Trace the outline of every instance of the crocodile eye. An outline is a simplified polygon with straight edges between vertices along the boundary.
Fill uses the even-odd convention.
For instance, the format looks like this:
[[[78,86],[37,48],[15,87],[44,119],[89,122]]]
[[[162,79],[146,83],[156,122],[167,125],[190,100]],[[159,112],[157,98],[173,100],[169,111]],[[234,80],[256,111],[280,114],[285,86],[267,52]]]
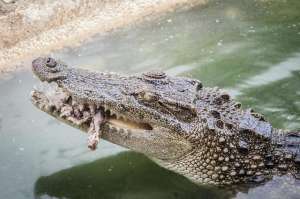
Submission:
[[[52,68],[54,68],[57,64],[57,63],[54,59],[49,57],[50,58],[47,58],[46,62],[46,66]]]
[[[139,97],[144,100],[147,101],[154,101],[158,100],[158,97],[155,93],[147,91],[142,91],[144,92],[139,93]]]

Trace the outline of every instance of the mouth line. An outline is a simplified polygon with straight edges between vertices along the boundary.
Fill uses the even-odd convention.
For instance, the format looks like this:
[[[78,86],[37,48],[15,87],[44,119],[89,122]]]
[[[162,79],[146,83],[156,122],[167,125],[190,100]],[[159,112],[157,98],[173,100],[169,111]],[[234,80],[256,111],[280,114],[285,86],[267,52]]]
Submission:
[[[90,129],[94,125],[93,129],[100,129],[100,125],[107,125],[111,128],[115,127],[114,128],[122,130],[148,130],[146,131],[153,130],[153,128],[150,124],[131,120],[124,115],[116,112],[112,109],[103,104],[101,105],[95,103],[89,102],[85,102],[83,103],[76,99],[69,93],[65,91],[54,82],[49,83],[47,82],[41,82],[41,85],[35,86],[31,94],[31,99],[32,103],[40,109],[56,117],[61,120],[71,124],[76,127],[82,129]],[[95,118],[98,114],[98,120],[98,124],[95,123]]]

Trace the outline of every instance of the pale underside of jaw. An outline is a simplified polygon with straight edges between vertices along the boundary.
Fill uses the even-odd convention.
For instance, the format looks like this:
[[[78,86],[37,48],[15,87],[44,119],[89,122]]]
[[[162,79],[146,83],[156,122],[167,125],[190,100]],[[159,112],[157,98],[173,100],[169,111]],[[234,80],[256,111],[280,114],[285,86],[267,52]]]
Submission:
[[[89,104],[83,104],[72,98],[72,96],[61,88],[54,82],[49,83],[43,82],[39,85],[34,87],[34,89],[31,94],[31,98],[33,103],[40,109],[52,115],[54,115],[67,122],[79,128],[84,129],[81,127],[87,127],[89,136],[88,139],[88,147],[92,150],[96,149],[100,139],[102,133],[103,125],[108,125],[115,128],[125,130],[152,130],[152,127],[148,124],[143,123],[139,123],[132,121],[128,120],[125,116],[115,113],[110,109],[103,105]]]

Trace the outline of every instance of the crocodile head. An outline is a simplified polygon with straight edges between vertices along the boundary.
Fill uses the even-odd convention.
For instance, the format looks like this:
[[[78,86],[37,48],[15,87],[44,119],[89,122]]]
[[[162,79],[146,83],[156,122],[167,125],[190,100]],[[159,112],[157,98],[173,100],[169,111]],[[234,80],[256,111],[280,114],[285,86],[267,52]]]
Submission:
[[[300,167],[300,153],[296,152],[300,144],[299,132],[288,135],[283,131],[273,128],[262,116],[250,110],[243,111],[240,104],[235,102],[230,96],[220,89],[202,87],[201,81],[180,77],[171,77],[162,72],[150,72],[134,76],[123,76],[111,73],[99,73],[86,70],[67,67],[65,64],[52,58],[37,58],[32,64],[34,73],[44,83],[32,92],[32,102],[40,109],[62,121],[86,132],[93,132],[91,148],[94,149],[99,137],[114,143],[144,154],[166,168],[181,174],[197,183],[222,184],[230,184],[250,181],[261,182],[271,178],[273,174],[281,174],[298,171]]]
[[[185,137],[190,130],[188,124],[194,121],[197,115],[193,106],[193,100],[198,89],[201,89],[201,82],[189,79],[167,77],[163,72],[152,72],[137,76],[122,76],[111,73],[96,73],[80,69],[70,68],[63,63],[52,58],[37,58],[32,64],[34,73],[40,80],[44,82],[42,86],[38,86],[32,93],[32,102],[40,109],[48,113],[56,118],[82,130],[87,132],[90,126],[91,120],[88,116],[90,112],[95,112],[99,111],[104,117],[104,121],[101,125],[101,137],[114,143],[145,154],[152,158],[164,161],[177,160],[192,150],[192,144]]]

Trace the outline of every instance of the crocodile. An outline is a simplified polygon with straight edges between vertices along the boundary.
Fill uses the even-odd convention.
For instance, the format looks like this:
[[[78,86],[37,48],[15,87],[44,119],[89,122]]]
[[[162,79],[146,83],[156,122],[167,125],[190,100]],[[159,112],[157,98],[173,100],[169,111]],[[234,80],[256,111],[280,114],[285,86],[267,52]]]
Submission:
[[[212,88],[204,87],[201,81],[185,77],[176,77],[170,76],[161,71],[152,71],[137,75],[126,76],[115,73],[94,72],[84,69],[69,67],[61,61],[50,57],[40,57],[32,61],[32,70],[41,82],[40,86],[35,87],[31,94],[31,100],[36,107],[58,119],[89,134],[88,145],[90,149],[95,150],[99,141],[103,139],[145,155],[161,166],[182,175],[197,184],[228,185],[244,183],[263,183],[275,176],[289,174],[299,178],[300,172],[300,131],[291,131],[273,128],[263,115],[257,113],[250,109],[245,109],[225,91],[216,87]]]

